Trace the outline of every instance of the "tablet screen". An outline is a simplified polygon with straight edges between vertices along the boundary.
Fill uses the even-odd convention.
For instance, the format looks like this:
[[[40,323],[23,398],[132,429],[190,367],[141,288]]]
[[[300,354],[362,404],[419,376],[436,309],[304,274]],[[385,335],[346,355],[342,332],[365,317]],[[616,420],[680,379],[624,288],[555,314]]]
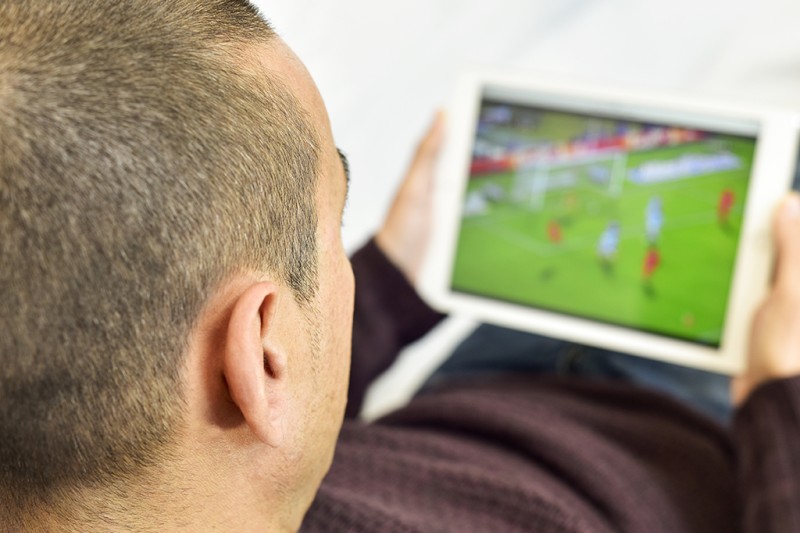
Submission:
[[[721,340],[756,144],[756,137],[677,124],[647,122],[609,115],[507,102],[484,96],[478,114],[467,186],[463,200],[451,286],[455,291],[595,320],[718,347]]]

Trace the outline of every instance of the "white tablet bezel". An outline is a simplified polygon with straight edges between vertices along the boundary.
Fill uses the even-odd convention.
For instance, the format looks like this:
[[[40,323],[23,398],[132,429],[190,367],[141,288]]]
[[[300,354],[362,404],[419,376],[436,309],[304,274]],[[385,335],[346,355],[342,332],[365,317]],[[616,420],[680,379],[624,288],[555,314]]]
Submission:
[[[772,256],[771,224],[774,207],[789,189],[794,174],[798,147],[798,117],[790,111],[766,107],[733,105],[693,98],[645,93],[641,91],[591,87],[576,83],[497,71],[472,71],[461,78],[447,114],[447,136],[435,187],[434,233],[419,286],[420,291],[433,306],[446,311],[563,339],[725,374],[737,374],[744,368],[752,313],[766,293],[771,270]],[[597,112],[628,119],[684,125],[701,129],[756,136],[757,143],[727,312],[720,346],[716,348],[661,335],[453,291],[450,282],[479,108],[486,89],[494,99],[502,95],[510,101],[579,112]]]

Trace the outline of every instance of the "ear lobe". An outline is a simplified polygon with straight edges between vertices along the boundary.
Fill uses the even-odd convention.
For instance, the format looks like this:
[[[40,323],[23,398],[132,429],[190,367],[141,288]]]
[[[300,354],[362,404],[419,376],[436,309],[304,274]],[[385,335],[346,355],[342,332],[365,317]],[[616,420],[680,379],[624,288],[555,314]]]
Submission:
[[[266,350],[266,337],[274,321],[278,299],[278,289],[272,282],[261,282],[249,286],[235,301],[228,325],[225,345],[223,370],[232,400],[236,404],[254,435],[261,441],[273,447],[281,446],[283,438],[283,390],[286,362],[284,355]]]

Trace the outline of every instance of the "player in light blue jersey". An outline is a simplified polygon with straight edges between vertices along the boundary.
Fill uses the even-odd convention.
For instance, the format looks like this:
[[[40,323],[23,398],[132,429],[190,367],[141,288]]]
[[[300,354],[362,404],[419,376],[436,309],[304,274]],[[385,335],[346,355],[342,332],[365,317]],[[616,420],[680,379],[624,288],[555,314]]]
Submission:
[[[611,221],[607,226],[601,235],[598,244],[597,252],[601,265],[606,272],[611,274],[616,257],[620,239],[620,227],[618,221]]]
[[[652,196],[648,202],[645,215],[646,221],[646,233],[649,246],[656,246],[660,236],[664,221],[662,202],[659,196]]]

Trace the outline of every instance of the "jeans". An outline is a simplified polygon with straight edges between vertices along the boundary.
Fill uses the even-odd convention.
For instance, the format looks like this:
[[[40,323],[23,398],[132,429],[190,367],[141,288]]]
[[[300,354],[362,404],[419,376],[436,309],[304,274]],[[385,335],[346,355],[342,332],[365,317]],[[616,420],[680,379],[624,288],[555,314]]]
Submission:
[[[518,373],[522,372],[625,381],[653,389],[677,399],[725,425],[730,421],[732,407],[729,395],[730,378],[722,375],[558,340],[538,335],[491,325],[482,324],[456,348],[453,353],[433,374],[422,388],[425,389],[453,378],[492,374]]]

